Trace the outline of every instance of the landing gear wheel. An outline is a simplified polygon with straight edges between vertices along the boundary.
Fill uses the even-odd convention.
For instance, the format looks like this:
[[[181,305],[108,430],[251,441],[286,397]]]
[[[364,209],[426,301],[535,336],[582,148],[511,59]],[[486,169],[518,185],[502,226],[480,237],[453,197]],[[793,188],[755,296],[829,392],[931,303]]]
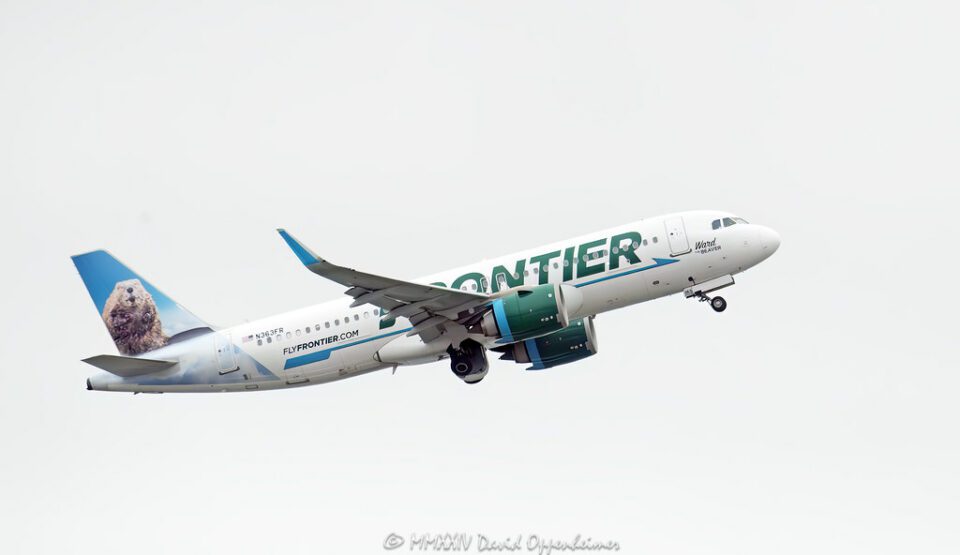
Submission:
[[[723,312],[727,307],[727,301],[722,297],[718,296],[712,298],[710,302],[711,308],[716,312]]]
[[[463,360],[456,361],[456,360],[451,363],[451,368],[454,374],[460,377],[463,377],[469,375],[471,370],[471,365],[467,362]]]
[[[468,383],[475,383],[481,380],[486,374],[488,366],[485,350],[482,345],[471,339],[467,339],[460,344],[459,348],[455,348],[451,345],[448,349],[447,352],[450,357],[450,366],[453,373],[458,377]]]

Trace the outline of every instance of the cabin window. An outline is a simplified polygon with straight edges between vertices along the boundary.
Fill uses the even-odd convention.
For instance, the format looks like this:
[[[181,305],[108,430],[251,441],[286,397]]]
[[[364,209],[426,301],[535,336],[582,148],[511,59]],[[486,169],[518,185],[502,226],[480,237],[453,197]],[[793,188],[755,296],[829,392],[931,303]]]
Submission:
[[[311,327],[309,326],[304,329],[305,333],[309,334],[311,331]]]
[[[556,262],[553,263],[553,268],[556,269],[558,269],[559,268],[559,264]]]
[[[272,339],[269,335],[266,339],[267,343],[272,343]]]
[[[360,317],[359,318],[359,314],[355,314],[353,315],[354,321],[359,321]]]
[[[262,346],[263,345],[263,341],[262,339],[258,339],[257,342],[258,346]]]
[[[565,259],[563,262],[564,267],[569,267],[570,265],[570,261],[569,259]]]
[[[612,250],[613,254],[618,254],[619,252],[619,248],[617,247],[613,247]]]
[[[378,308],[374,308],[373,311],[373,315],[375,316],[379,315],[379,310]]]
[[[717,219],[712,222],[712,230],[716,230],[721,228],[721,219]]]
[[[484,292],[488,290],[488,282],[485,278],[481,278],[480,285],[481,283],[481,288]]]
[[[319,332],[321,327],[320,324],[316,324],[315,327],[315,331],[317,331]],[[329,324],[326,326],[329,327]]]
[[[301,335],[301,330],[299,329],[296,330],[296,335],[299,336]]]
[[[365,311],[363,314],[363,315],[365,319],[369,318],[369,314],[370,315],[368,311]]]
[[[524,270],[524,277],[529,276],[529,270]]]
[[[292,332],[286,332],[286,336],[288,339],[292,337]],[[299,329],[298,332],[299,334]]]
[[[658,238],[659,237],[655,236],[652,238],[652,242],[655,244],[659,243],[658,242]]]
[[[632,246],[634,250],[638,248],[639,248],[640,244],[639,242],[635,241],[633,241],[631,245]]]
[[[533,274],[537,275],[539,271],[539,267],[534,267],[532,271],[533,271]]]
[[[334,324],[335,326],[339,326],[340,325],[340,321],[339,319],[335,319]]]
[[[648,241],[647,239],[643,239],[642,244],[643,246],[647,246],[648,245]],[[634,243],[635,245],[637,244],[635,243]]]
[[[513,275],[513,279],[516,280],[520,278],[520,276],[518,272],[514,272]]]

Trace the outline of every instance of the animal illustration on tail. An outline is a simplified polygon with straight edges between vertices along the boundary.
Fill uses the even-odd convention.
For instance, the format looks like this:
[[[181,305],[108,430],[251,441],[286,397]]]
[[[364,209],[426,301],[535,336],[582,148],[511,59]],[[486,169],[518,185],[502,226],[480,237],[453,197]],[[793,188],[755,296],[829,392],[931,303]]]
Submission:
[[[181,340],[191,332],[211,331],[210,326],[185,309],[106,251],[100,250],[71,257],[75,264],[110,336],[122,356],[134,357],[154,351]]]
[[[165,346],[170,339],[164,334],[156,304],[151,295],[143,286],[139,279],[129,279],[117,283],[104,306],[102,316],[105,324],[119,351],[126,355],[136,355]]]

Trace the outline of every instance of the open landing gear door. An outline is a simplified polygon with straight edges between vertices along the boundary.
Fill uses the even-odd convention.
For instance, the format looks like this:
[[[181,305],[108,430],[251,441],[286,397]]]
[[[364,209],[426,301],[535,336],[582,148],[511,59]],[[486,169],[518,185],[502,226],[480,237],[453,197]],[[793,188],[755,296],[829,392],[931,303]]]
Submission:
[[[676,216],[665,220],[665,229],[667,234],[671,256],[675,256],[692,252],[688,242],[684,224],[682,217]]]

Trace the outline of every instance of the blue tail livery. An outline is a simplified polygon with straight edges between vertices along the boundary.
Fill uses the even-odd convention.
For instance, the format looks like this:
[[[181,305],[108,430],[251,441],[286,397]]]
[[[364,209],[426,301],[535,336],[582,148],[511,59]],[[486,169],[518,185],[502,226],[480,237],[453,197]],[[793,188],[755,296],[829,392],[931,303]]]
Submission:
[[[163,347],[179,334],[199,328],[211,327],[167,296],[103,249],[71,257],[105,325],[120,353],[126,355],[137,355]]]

